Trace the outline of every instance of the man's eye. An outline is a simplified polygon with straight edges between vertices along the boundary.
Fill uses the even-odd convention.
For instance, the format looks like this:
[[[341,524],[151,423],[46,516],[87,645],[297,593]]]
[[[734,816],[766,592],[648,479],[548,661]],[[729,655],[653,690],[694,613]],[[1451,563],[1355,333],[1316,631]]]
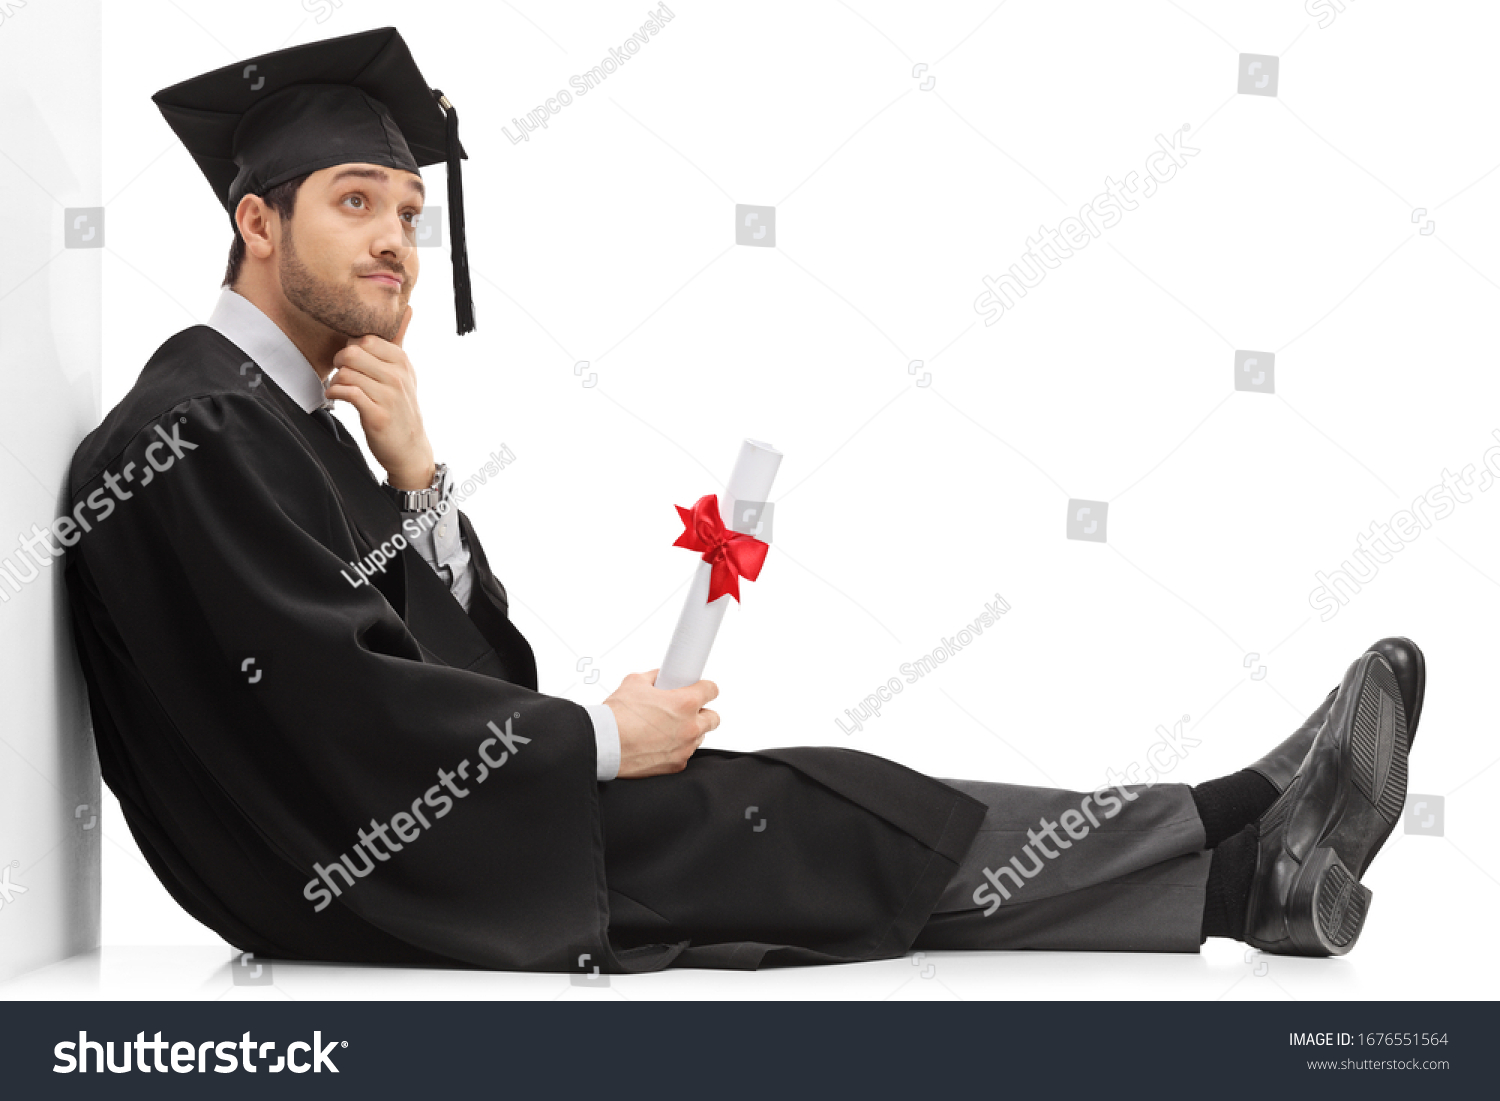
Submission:
[[[363,200],[362,196],[356,195],[353,195],[346,197],[345,202],[356,202],[363,206]]]

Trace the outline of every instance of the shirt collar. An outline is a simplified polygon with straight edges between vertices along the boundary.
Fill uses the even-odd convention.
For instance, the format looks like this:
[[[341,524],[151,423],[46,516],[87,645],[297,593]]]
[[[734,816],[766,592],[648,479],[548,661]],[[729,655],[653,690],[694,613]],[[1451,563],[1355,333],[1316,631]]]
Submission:
[[[237,346],[306,412],[311,413],[318,409],[332,409],[334,402],[325,397],[323,383],[307,359],[286,334],[252,302],[225,285],[206,324]]]

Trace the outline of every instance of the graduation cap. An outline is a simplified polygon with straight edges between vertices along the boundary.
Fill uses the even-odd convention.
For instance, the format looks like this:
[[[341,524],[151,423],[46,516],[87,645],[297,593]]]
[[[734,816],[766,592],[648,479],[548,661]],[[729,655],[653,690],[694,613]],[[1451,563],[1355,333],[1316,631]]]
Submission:
[[[466,244],[460,161],[467,156],[459,142],[457,113],[440,90],[428,88],[397,29],[388,27],[279,50],[197,76],[157,92],[152,99],[195,160],[231,217],[244,194],[260,194],[295,177],[339,164],[368,163],[417,173],[421,166],[445,161],[457,328],[459,335],[475,329]]]

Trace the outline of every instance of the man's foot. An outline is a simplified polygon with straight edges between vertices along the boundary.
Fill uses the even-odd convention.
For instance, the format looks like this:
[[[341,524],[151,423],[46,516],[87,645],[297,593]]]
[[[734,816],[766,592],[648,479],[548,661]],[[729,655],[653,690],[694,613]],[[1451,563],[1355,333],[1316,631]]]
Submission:
[[[1372,649],[1355,661],[1346,673],[1301,768],[1284,793],[1258,823],[1258,855],[1246,914],[1245,941],[1267,952],[1311,956],[1343,955],[1353,946],[1362,928],[1372,893],[1358,882],[1398,821],[1405,801],[1409,740],[1401,685],[1386,658]]]
[[[1389,637],[1377,641],[1368,648],[1384,657],[1395,675],[1407,716],[1407,739],[1409,748],[1414,739],[1425,693],[1425,660],[1421,651],[1412,640],[1402,637]],[[1336,686],[1301,726],[1265,756],[1248,767],[1272,783],[1279,792],[1284,792],[1297,772],[1321,727],[1338,692]]]
[[[1247,768],[1268,780],[1279,793],[1284,793],[1297,773],[1323,724],[1339,691],[1336,686],[1299,728],[1262,758]]]

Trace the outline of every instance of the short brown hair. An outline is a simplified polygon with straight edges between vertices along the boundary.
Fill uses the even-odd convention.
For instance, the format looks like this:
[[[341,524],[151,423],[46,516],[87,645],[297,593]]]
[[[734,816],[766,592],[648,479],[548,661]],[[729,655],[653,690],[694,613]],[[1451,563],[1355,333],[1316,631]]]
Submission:
[[[278,185],[266,191],[260,197],[284,222],[292,219],[297,191],[312,173],[306,173]],[[230,250],[225,274],[222,286],[232,287],[236,281],[246,255],[245,243],[236,226],[235,234]]]

